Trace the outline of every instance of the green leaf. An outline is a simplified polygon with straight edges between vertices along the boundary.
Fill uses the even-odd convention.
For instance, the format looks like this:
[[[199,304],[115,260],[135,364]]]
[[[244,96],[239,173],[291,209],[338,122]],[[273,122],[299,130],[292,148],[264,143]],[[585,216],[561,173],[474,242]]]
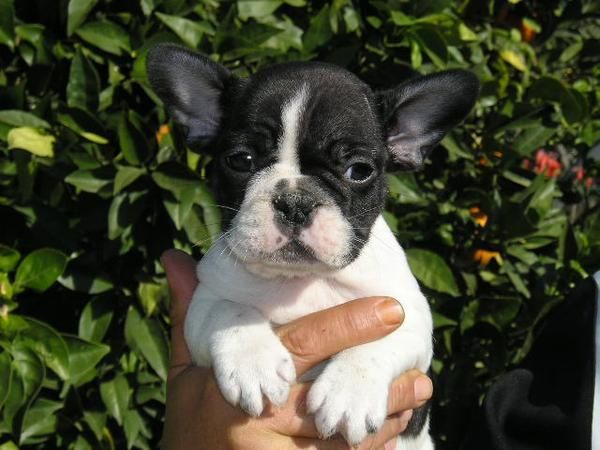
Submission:
[[[100,384],[100,395],[107,410],[119,425],[123,425],[123,420],[125,413],[128,408],[131,395],[131,390],[128,382],[124,375],[117,375],[113,380]]]
[[[548,76],[544,76],[537,80],[530,88],[529,92],[530,98],[539,98],[548,101],[558,103],[566,120],[571,123],[583,120],[586,114],[586,103],[585,99],[577,90],[570,88],[560,80],[556,78]]]
[[[153,172],[152,173],[152,178],[159,187],[170,192],[179,200],[184,191],[195,188],[202,182],[190,172],[179,165],[166,164]]]
[[[509,297],[497,297],[493,298],[481,298],[479,301],[479,305],[478,316],[480,320],[490,323],[501,329],[507,327],[516,317],[521,307],[521,302],[519,298]]]
[[[559,60],[564,63],[568,62],[580,53],[583,48],[584,41],[580,40],[575,42],[564,49],[560,55]]]
[[[105,188],[109,187],[112,184],[113,180],[110,173],[109,173],[101,167],[100,169],[90,170],[76,170],[70,173],[65,179],[65,181],[83,191],[91,193],[98,193]]]
[[[329,6],[325,5],[319,12],[319,13],[311,18],[309,26],[304,35],[303,42],[305,51],[310,53],[314,51],[319,47],[323,45],[331,39],[332,32],[329,20]]]
[[[105,412],[89,411],[84,411],[83,415],[85,422],[89,427],[98,441],[102,439],[103,432],[106,425],[107,415]]]
[[[106,297],[96,297],[87,303],[83,310],[79,320],[78,335],[83,339],[95,342],[101,342],[106,334],[112,320],[114,313],[114,304]]]
[[[25,389],[23,380],[20,374],[15,367],[12,367],[10,383],[2,410],[2,422],[3,428],[10,430],[15,430],[18,434],[20,431],[22,419],[22,415],[18,414],[23,405],[27,403],[28,399],[25,394]]]
[[[259,18],[270,15],[280,7],[284,2],[280,0],[237,0],[238,15],[242,20],[246,20],[249,18]]]
[[[14,4],[14,0],[0,0],[0,44],[6,44],[12,49],[14,42],[14,25],[15,17]]]
[[[152,318],[143,318],[136,308],[131,307],[128,312],[125,324],[125,333],[127,341],[131,347],[140,353],[146,360],[162,380],[166,380],[168,368],[168,345],[166,337],[158,321]]]
[[[111,203],[108,214],[108,239],[115,239],[123,234],[125,230],[133,226],[146,206],[146,198],[147,200],[146,190],[141,192],[130,192],[122,193],[116,196]]]
[[[98,74],[93,65],[82,52],[78,48],[71,63],[67,88],[67,104],[71,107],[94,112],[98,109],[99,95],[99,87],[100,83]]]
[[[434,325],[434,329],[453,327],[457,326],[458,322],[445,316],[441,314],[436,312],[432,312],[432,314]]]
[[[415,18],[412,17],[407,15],[402,12],[397,10],[392,10],[390,16],[392,21],[395,25],[402,26],[407,26],[411,25],[415,23]]]
[[[56,140],[54,136],[46,134],[35,128],[29,127],[20,127],[11,129],[8,134],[7,139],[9,149],[20,149],[28,151],[35,155],[43,157],[54,157],[54,144]]]
[[[161,304],[166,304],[168,296],[167,288],[166,284],[162,284],[146,282],[141,282],[138,287],[137,294],[144,311],[147,316],[151,316],[159,308]]]
[[[51,434],[57,431],[58,425],[58,416],[54,413],[63,407],[62,402],[51,400],[44,398],[38,398],[27,411],[24,417],[20,439],[20,443],[27,443],[32,438]]]
[[[443,258],[431,251],[417,248],[411,248],[406,251],[406,253],[411,270],[419,281],[428,288],[457,297],[460,293],[454,276],[450,268]]]
[[[121,150],[123,156],[128,163],[134,165],[139,165],[143,162],[145,162],[149,155],[145,136],[128,120],[126,112],[124,110],[120,118],[118,129],[119,143]]]
[[[517,291],[522,294],[526,298],[530,298],[531,294],[525,283],[523,279],[514,266],[509,261],[505,261],[501,269],[501,272],[505,273]]]
[[[20,253],[16,250],[2,244],[0,244],[0,272],[8,272],[12,271],[21,257]]]
[[[556,128],[547,128],[541,125],[535,127],[526,129],[521,135],[519,135],[514,145],[514,150],[519,154],[523,156],[530,156],[534,150],[538,149],[544,146],[548,141],[556,132]]]
[[[448,46],[442,34],[433,26],[419,26],[413,30],[413,35],[418,41],[421,47],[427,54],[435,65],[441,68],[444,68],[448,59],[448,52],[447,48]]]
[[[9,394],[10,386],[12,375],[12,368],[11,359],[7,351],[0,353],[0,411],[6,400]]]
[[[193,48],[197,48],[204,34],[214,34],[214,30],[206,23],[197,21],[193,21],[188,19],[156,12],[156,16],[180,38],[184,43]]]
[[[36,353],[24,345],[19,341],[14,338],[9,350],[12,357],[10,382],[7,395],[5,399],[2,411],[3,417],[3,426],[7,426],[16,436],[20,436],[23,420],[23,415],[40,391],[45,375],[45,369],[40,359]],[[22,323],[23,321],[18,319],[17,321]]]
[[[18,110],[0,110],[0,122],[10,125],[13,127],[28,127],[46,129],[51,128],[50,124],[46,121],[29,112]]]
[[[114,286],[110,279],[105,276],[97,274],[92,275],[88,272],[81,271],[76,268],[71,268],[70,264],[65,272],[58,280],[61,285],[70,290],[78,292],[82,292],[88,294],[98,294],[112,290]]]
[[[45,248],[34,251],[25,257],[18,266],[16,274],[14,287],[17,292],[27,288],[32,289],[38,292],[43,292],[49,288],[58,278],[63,272],[66,266],[67,258],[63,253],[54,249]]]
[[[67,30],[67,35],[71,36],[76,29],[84,22],[87,17],[89,13],[94,7],[97,4],[98,0],[70,0],[68,7]]]
[[[74,336],[62,335],[68,349],[69,359],[69,371],[70,375],[69,382],[73,385],[77,387],[92,379],[96,376],[95,367],[110,350],[109,346],[84,340]]]
[[[61,379],[66,380],[69,376],[69,371],[68,350],[66,345],[59,333],[51,327],[44,323],[31,318],[25,318],[10,314],[9,319],[9,327],[15,327],[10,322],[18,322],[17,326],[22,328],[14,341],[29,348],[35,353],[41,357],[47,367],[54,371]]]
[[[114,55],[120,55],[125,51],[130,52],[129,34],[125,30],[115,23],[107,20],[93,22],[87,23],[76,30],[76,34],[82,39],[92,45]]]
[[[120,166],[118,170],[114,180],[113,193],[115,195],[119,193],[128,186],[137,180],[138,178],[146,173],[145,169],[127,166]]]
[[[510,49],[506,48],[499,52],[501,58],[510,64],[518,70],[523,72],[527,72],[528,68],[524,57],[522,53],[515,49]]]
[[[91,113],[79,108],[71,108],[62,113],[57,114],[59,122],[76,133],[88,140],[95,143],[102,144],[108,143],[108,140],[103,136],[106,132],[101,122],[93,115]]]
[[[477,41],[478,37],[476,33],[474,32],[468,27],[463,23],[461,21],[458,28],[460,39],[464,41]]]
[[[441,142],[441,145],[448,151],[449,155],[449,160],[454,161],[458,160],[462,158],[473,160],[474,156],[473,152],[464,149],[450,132]]]
[[[44,367],[40,358],[31,348],[23,345],[23,341],[14,340],[11,348],[13,373],[14,376],[19,378],[22,384],[23,390],[23,398],[26,405],[30,404],[40,392],[45,376],[45,372]]]
[[[388,174],[386,177],[390,194],[395,197],[398,202],[400,203],[415,204],[422,203],[427,200],[423,195],[421,190],[417,184],[413,174]]]

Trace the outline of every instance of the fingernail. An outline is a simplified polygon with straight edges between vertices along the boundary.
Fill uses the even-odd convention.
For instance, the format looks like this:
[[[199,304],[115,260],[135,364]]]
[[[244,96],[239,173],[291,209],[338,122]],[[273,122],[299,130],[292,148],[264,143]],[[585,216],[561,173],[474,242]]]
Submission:
[[[383,324],[388,325],[396,325],[400,324],[403,320],[404,316],[404,312],[402,307],[399,302],[394,299],[388,298],[383,301],[377,305],[376,310],[376,314],[379,319]]]
[[[415,399],[419,402],[423,402],[431,398],[433,391],[433,386],[431,381],[428,377],[424,376],[420,376],[415,380],[414,387]]]

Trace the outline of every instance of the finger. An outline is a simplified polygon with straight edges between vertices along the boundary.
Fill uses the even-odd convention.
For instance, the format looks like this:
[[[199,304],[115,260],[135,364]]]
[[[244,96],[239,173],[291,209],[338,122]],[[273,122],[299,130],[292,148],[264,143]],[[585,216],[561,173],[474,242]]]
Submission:
[[[161,257],[161,262],[165,270],[167,279],[171,294],[170,314],[171,320],[171,353],[169,374],[167,379],[171,379],[191,364],[191,358],[184,339],[183,326],[186,313],[194,291],[198,283],[195,272],[195,261],[188,255],[183,252],[176,250],[167,250]]]
[[[362,450],[369,450],[380,449],[385,446],[387,447],[388,442],[395,439],[399,434],[405,431],[411,418],[413,413],[412,410],[408,410],[399,414],[393,415],[387,418],[379,431],[375,434],[368,437],[360,444],[359,449]]]
[[[345,349],[351,347],[378,339],[388,334],[400,326],[404,318],[404,312],[400,304],[394,299],[387,297],[370,297],[352,301],[344,304],[308,315],[280,327],[277,332],[282,342],[290,352],[295,362],[297,374],[300,375],[316,364]]]
[[[292,386],[286,403],[279,408],[270,404],[266,407],[261,419],[266,421],[266,425],[274,431],[284,434],[311,438],[319,436],[314,423],[314,417],[308,414],[306,406],[306,399],[312,383],[299,383]],[[391,417],[398,414],[418,408],[431,398],[433,388],[431,380],[418,370],[411,370],[395,379],[390,388],[388,403],[388,413]]]
[[[316,438],[311,438],[295,437],[292,438],[293,446],[285,450],[293,450],[297,449],[308,450],[355,450],[342,439],[341,437],[327,440],[323,440]]]
[[[394,380],[390,388],[388,399],[388,414],[392,414],[420,407],[424,404],[431,398],[433,391],[433,387],[431,379],[417,370],[412,370],[403,374]]]

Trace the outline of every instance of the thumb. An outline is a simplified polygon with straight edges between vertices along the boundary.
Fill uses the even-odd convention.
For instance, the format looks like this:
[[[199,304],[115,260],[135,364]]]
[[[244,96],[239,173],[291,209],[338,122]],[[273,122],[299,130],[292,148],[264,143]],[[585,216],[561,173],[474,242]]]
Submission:
[[[172,249],[164,252],[160,259],[165,271],[171,295],[170,309],[171,327],[171,353],[169,374],[167,379],[172,379],[191,364],[191,357],[184,339],[183,327],[187,310],[192,298],[195,289],[198,283],[195,272],[195,267],[196,263],[193,258],[182,251]]]

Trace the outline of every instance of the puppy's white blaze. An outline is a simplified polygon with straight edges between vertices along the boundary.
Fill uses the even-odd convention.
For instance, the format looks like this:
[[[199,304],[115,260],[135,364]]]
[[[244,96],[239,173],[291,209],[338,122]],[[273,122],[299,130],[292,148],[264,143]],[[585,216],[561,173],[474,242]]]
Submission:
[[[291,177],[300,175],[300,169],[298,157],[298,132],[308,95],[308,88],[304,84],[295,95],[283,105],[281,118],[282,128],[282,133],[278,141],[278,148],[279,152],[278,159],[278,163],[281,172],[288,172]]]

